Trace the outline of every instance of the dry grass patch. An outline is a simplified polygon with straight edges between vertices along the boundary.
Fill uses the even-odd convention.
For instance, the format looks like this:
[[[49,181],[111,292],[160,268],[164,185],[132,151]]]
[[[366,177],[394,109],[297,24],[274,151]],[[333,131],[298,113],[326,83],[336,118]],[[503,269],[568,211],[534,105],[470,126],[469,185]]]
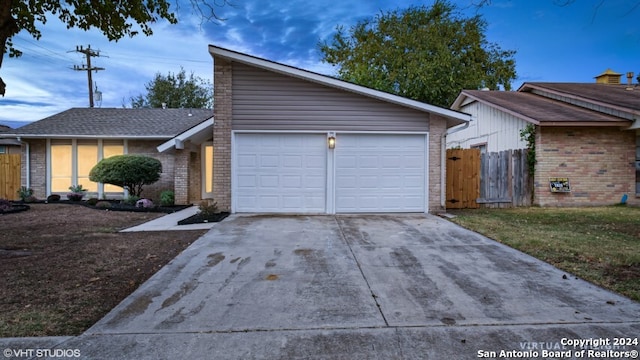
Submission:
[[[640,301],[640,208],[614,206],[593,208],[544,208],[486,209],[455,211],[456,217],[453,222],[529,254],[594,283]]]
[[[78,335],[92,325],[158,270],[206,231],[180,231],[117,233],[122,229],[136,225],[164,215],[159,213],[141,213],[94,210],[79,205],[59,204],[33,204],[29,211],[13,214],[0,215],[0,293],[0,337]]]

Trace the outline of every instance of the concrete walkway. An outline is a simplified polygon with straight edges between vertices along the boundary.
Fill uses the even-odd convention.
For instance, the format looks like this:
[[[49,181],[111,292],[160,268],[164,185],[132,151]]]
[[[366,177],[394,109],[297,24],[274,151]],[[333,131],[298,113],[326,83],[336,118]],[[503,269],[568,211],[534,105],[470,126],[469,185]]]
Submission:
[[[187,218],[195,214],[199,211],[197,206],[192,206],[182,210],[168,214],[161,217],[136,226],[122,230],[120,232],[130,232],[153,231],[170,231],[193,230],[211,229],[216,223],[207,223],[183,225],[178,225],[179,221]]]
[[[55,349],[63,351],[80,351],[81,358],[102,359],[422,359],[475,359],[481,357],[499,358],[502,350],[511,354],[501,358],[590,358],[579,351],[591,351],[594,358],[632,358],[637,345],[612,346],[616,338],[637,338],[640,333],[640,304],[576,278],[540,261],[434,216],[412,215],[266,216],[232,216],[218,224],[145,283],[82,336],[60,340]],[[4,339],[0,344],[9,349],[34,348],[30,340]],[[574,341],[582,341],[582,347],[573,347]]]

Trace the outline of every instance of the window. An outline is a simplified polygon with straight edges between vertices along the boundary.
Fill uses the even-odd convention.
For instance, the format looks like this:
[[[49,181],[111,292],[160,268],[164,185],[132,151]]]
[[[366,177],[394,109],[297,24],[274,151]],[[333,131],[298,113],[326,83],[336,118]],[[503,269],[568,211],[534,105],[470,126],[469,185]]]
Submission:
[[[91,170],[97,163],[100,159],[124,153],[124,146],[122,141],[70,140],[50,140],[50,192],[54,193],[67,192],[69,187],[76,184],[81,185],[90,192],[95,193],[109,192],[118,193],[122,193],[124,189],[111,185],[102,185],[89,180],[89,174]]]
[[[4,146],[0,145],[0,154],[5,154],[7,153],[7,149],[6,146]]]
[[[71,142],[67,143],[60,141],[56,141],[56,143],[52,142],[51,147],[51,192],[64,192],[68,191],[69,186],[73,185],[72,174],[72,147]]]
[[[473,145],[470,147],[473,149],[480,149],[480,154],[486,154],[487,152],[487,144],[485,143],[481,144],[479,144]]]
[[[203,198],[213,198],[213,146],[212,142],[208,142],[202,145],[202,169],[203,195],[202,193]]]

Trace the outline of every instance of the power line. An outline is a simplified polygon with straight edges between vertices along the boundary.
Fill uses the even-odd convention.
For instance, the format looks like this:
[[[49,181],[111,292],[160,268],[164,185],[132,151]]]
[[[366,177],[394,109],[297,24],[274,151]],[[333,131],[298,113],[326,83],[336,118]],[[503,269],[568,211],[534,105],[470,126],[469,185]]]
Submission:
[[[105,70],[105,68],[97,67],[92,67],[91,62],[91,57],[100,57],[99,51],[95,51],[90,48],[89,44],[85,50],[82,46],[76,46],[75,52],[81,53],[85,55],[87,63],[80,66],[74,64],[73,70],[80,71],[87,71],[88,80],[89,98],[89,102],[90,108],[94,108],[93,89],[93,84],[91,72],[94,71]]]

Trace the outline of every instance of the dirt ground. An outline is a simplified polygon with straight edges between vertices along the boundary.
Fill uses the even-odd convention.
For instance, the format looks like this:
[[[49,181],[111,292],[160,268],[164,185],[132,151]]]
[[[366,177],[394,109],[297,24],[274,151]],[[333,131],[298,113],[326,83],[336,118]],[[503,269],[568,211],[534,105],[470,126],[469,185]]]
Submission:
[[[139,224],[164,215],[160,213],[143,213],[97,210],[78,205],[66,204],[31,204],[31,210],[19,213],[0,215],[0,322],[0,337],[78,335],[92,325],[158,270],[204,233],[205,231],[177,231],[120,233],[116,231]]]

